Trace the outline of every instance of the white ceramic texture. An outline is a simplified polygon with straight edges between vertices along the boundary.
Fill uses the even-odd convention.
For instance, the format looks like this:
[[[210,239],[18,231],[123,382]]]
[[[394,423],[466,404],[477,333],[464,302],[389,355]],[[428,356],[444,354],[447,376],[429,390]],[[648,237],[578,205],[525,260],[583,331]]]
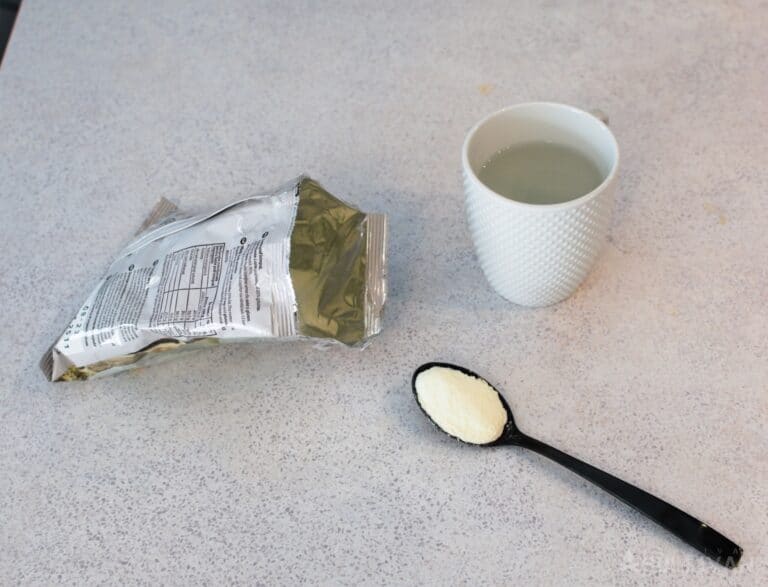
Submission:
[[[463,149],[463,172],[467,216],[478,259],[485,275],[494,290],[510,301],[525,306],[544,306],[559,302],[571,295],[587,275],[597,259],[608,234],[618,174],[619,157],[617,144],[610,130],[594,116],[576,108],[560,104],[541,102],[508,107],[480,121],[468,134]],[[605,179],[594,191],[571,201],[553,205],[534,205],[515,201],[498,195],[478,180],[476,172],[491,155],[508,146],[529,141],[552,141],[576,148],[587,154],[598,164]]]

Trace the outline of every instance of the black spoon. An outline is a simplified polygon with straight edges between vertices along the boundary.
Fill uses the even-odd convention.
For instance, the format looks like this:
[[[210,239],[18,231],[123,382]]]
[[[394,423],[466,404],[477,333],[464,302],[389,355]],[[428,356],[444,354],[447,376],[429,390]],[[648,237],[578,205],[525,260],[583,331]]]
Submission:
[[[628,505],[634,508],[681,539],[722,565],[728,568],[736,567],[743,552],[742,548],[712,528],[672,505],[630,484],[525,434],[518,429],[514,421],[512,411],[502,395],[486,380],[468,369],[448,363],[431,362],[420,366],[414,373],[412,381],[413,392],[422,411],[441,431],[445,432],[424,408],[419,400],[416,383],[419,375],[429,369],[436,367],[452,369],[471,377],[484,381],[496,392],[507,414],[507,421],[499,437],[491,442],[474,446],[490,447],[499,446],[520,446],[534,451],[555,461],[593,483]]]

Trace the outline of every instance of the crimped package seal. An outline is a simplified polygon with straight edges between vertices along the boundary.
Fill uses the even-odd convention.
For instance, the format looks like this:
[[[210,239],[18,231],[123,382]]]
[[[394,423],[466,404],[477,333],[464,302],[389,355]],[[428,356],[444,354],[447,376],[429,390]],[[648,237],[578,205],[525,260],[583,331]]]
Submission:
[[[303,175],[267,195],[251,196],[205,215],[184,218],[172,203],[161,199],[134,239],[123,249],[62,334],[41,359],[41,368],[50,381],[82,380],[150,364],[176,355],[178,351],[231,342],[249,342],[268,339],[305,339],[362,348],[382,329],[382,314],[386,298],[386,215],[365,213],[331,195],[313,180]]]

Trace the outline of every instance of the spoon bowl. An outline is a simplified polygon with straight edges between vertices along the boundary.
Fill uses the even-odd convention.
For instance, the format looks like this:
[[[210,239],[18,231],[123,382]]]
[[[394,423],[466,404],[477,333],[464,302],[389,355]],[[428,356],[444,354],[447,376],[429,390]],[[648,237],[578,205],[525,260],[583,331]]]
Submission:
[[[513,413],[505,398],[494,385],[473,371],[462,366],[443,362],[429,362],[417,367],[412,377],[412,391],[420,409],[430,422],[442,432],[463,443],[473,446],[488,447],[515,444],[514,439],[522,435],[515,422]],[[502,432],[500,436],[491,442],[480,444],[469,442],[444,430],[434,419],[424,407],[419,399],[416,383],[419,375],[433,368],[443,368],[457,371],[465,375],[485,382],[495,391],[506,413],[507,419]]]
[[[422,365],[415,370],[412,379],[412,388],[417,404],[430,421],[441,431],[466,444],[483,448],[515,445],[534,451],[560,464],[596,485],[644,515],[720,564],[729,568],[736,567],[744,551],[739,546],[704,523],[676,507],[641,489],[521,432],[515,423],[512,411],[502,394],[486,379],[464,367],[444,362],[430,362]],[[446,430],[437,419],[445,420],[445,409],[465,411],[456,415],[450,422],[482,419],[485,415],[482,410],[475,409],[469,399],[473,394],[483,392],[486,403],[489,396],[485,385],[497,395],[506,414],[506,421],[497,436],[488,442],[472,442]],[[419,394],[419,376],[432,369],[449,370],[451,379],[445,378],[431,383],[430,398],[442,393],[448,400],[434,405],[444,412],[436,419],[429,406],[424,405]],[[456,393],[457,385],[461,387],[461,393]],[[478,387],[477,380],[485,384]],[[464,377],[454,377],[458,373]]]

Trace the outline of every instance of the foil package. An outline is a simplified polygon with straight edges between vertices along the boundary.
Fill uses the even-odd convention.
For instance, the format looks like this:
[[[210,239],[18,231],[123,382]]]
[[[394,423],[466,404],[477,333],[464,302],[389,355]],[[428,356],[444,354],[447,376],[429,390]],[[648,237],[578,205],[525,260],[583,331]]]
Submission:
[[[60,336],[41,359],[41,368],[50,381],[82,380],[146,365],[176,355],[178,351],[232,342],[250,342],[269,339],[303,339],[361,347],[382,330],[382,311],[386,298],[386,215],[365,213],[331,195],[315,181],[303,175],[267,195],[251,196],[205,215],[184,218],[172,203],[161,199],[134,239],[123,249]]]

